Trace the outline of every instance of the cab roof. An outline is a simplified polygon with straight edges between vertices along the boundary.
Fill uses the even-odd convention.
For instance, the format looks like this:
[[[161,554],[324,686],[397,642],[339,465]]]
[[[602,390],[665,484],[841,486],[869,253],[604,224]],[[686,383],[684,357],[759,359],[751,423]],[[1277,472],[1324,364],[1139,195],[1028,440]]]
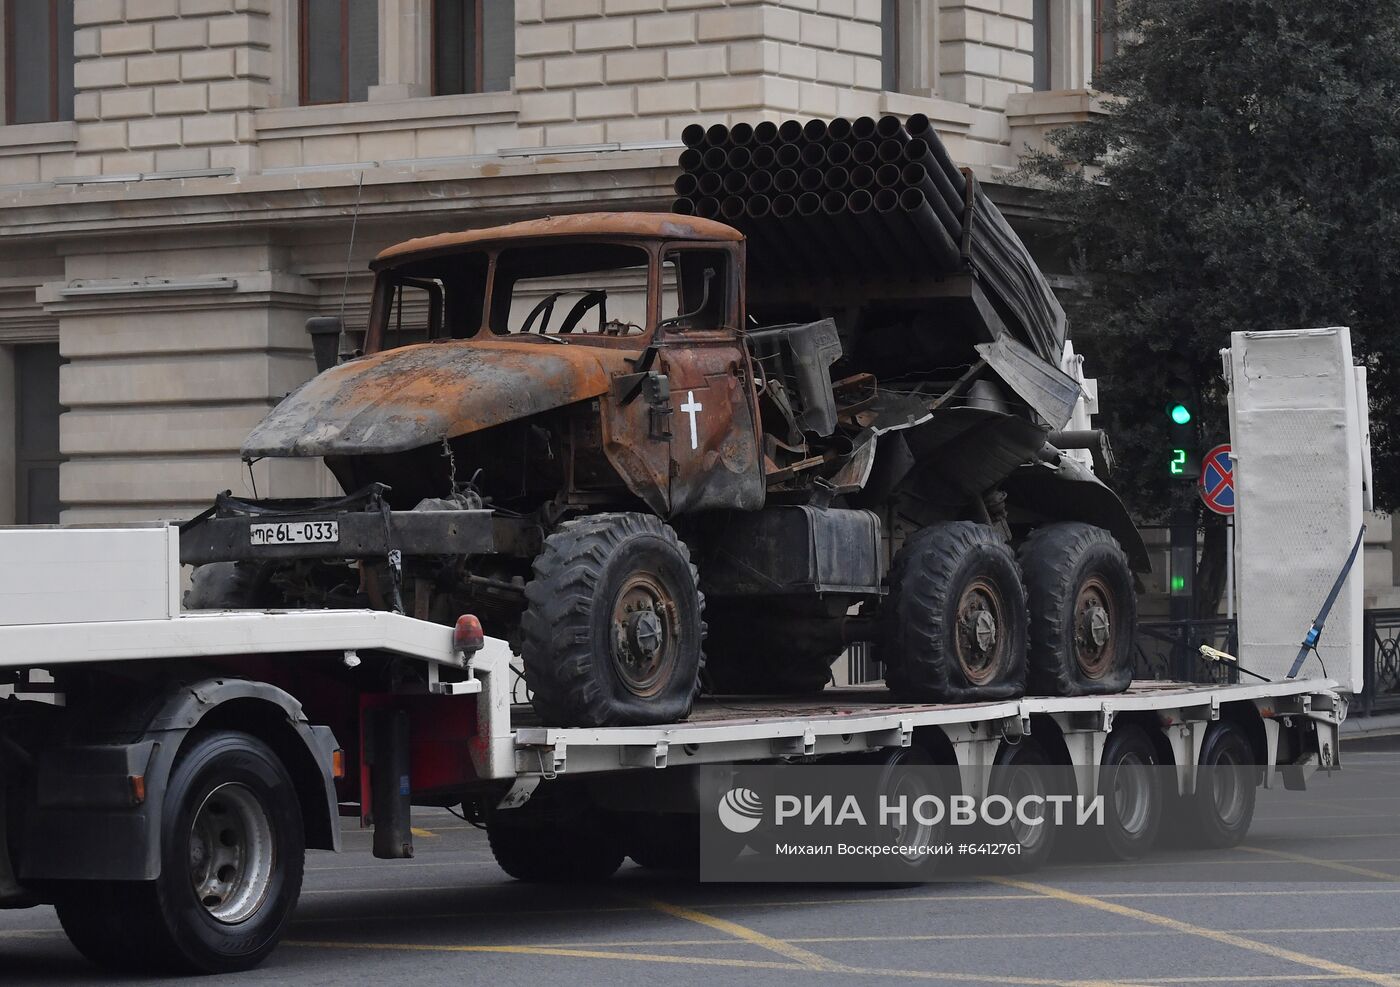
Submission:
[[[416,259],[461,249],[529,239],[568,238],[572,239],[607,238],[737,241],[743,239],[743,235],[730,226],[712,220],[669,213],[635,212],[596,212],[543,218],[487,228],[440,234],[409,240],[382,250],[371,263],[372,269],[409,259]]]

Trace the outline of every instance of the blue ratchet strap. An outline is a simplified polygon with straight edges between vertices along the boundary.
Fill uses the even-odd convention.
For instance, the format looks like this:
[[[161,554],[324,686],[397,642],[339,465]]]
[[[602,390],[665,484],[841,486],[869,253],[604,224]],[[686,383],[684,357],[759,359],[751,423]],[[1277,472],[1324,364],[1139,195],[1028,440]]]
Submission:
[[[1348,557],[1332,588],[1305,637],[1287,678],[1292,679],[1298,675],[1310,652],[1315,652],[1326,620],[1355,561],[1363,543],[1366,525],[1363,523]]]

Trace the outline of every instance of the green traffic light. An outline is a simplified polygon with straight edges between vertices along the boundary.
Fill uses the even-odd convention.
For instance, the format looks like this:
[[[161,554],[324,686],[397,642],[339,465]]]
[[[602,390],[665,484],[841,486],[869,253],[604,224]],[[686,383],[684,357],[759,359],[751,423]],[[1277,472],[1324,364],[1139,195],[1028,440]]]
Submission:
[[[1177,403],[1171,407],[1169,413],[1172,420],[1176,425],[1184,425],[1189,424],[1192,420],[1192,415],[1189,409],[1183,404]]]

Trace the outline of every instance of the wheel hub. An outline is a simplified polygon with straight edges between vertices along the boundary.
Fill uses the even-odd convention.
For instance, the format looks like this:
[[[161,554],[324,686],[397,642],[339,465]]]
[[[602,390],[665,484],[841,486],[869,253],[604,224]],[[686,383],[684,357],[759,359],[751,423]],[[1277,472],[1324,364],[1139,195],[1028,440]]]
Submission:
[[[1110,621],[1108,613],[1103,607],[1095,605],[1087,609],[1085,616],[1087,627],[1088,636],[1095,646],[1101,648],[1108,640],[1110,636]]]
[[[1110,670],[1117,648],[1117,633],[1114,598],[1108,587],[1098,575],[1091,575],[1081,586],[1075,601],[1073,640],[1076,663],[1083,673],[1092,678],[1099,678]]]
[[[642,609],[629,615],[626,622],[626,630],[629,649],[648,660],[652,659],[660,652],[663,642],[663,631],[660,619],[655,612],[649,609]]]
[[[230,925],[245,920],[260,908],[269,893],[274,866],[274,842],[272,825],[267,810],[252,790],[239,783],[227,783],[216,788],[204,799],[191,824],[188,855],[191,884],[196,899],[213,919]]]
[[[676,623],[676,606],[663,583],[650,573],[638,573],[630,578],[619,593],[614,606],[612,621],[613,666],[626,688],[634,694],[643,697],[654,695],[663,685],[673,655],[679,645]]]
[[[998,630],[995,617],[989,610],[976,610],[969,618],[969,632],[975,641],[979,653],[989,653],[995,646],[998,634]]]
[[[968,586],[959,599],[956,644],[959,660],[965,675],[971,684],[982,685],[993,679],[998,673],[1003,644],[1000,632],[1000,620],[1003,610],[1000,594],[991,583],[983,579],[977,579]]]

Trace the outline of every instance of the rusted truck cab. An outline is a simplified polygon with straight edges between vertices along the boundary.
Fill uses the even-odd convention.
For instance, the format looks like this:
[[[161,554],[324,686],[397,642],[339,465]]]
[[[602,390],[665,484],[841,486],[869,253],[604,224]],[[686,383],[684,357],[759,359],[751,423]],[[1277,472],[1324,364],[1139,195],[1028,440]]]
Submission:
[[[532,512],[547,500],[558,510],[639,504],[662,518],[719,507],[755,511],[765,500],[752,365],[740,338],[743,307],[743,240],[732,228],[700,219],[623,213],[547,219],[413,240],[383,251],[372,264],[377,276],[360,355],[322,373],[285,402],[249,436],[243,451],[250,456],[323,456],[348,492],[376,479],[390,484],[389,502],[399,510],[451,493],[450,466],[495,504]],[[514,423],[506,436],[484,433]]]

